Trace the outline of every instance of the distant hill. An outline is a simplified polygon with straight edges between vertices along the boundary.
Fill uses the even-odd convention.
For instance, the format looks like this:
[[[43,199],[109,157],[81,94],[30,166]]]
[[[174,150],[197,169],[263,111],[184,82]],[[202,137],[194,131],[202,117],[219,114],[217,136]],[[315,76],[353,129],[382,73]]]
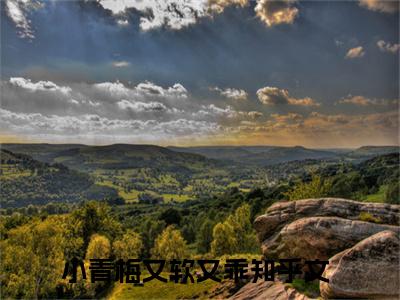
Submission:
[[[386,154],[393,153],[399,153],[400,149],[400,147],[396,146],[363,146],[350,152],[346,154],[346,156],[352,158],[369,157]]]
[[[216,146],[211,146],[207,147],[169,147],[170,150],[194,153],[203,155],[209,158],[217,159],[228,160],[238,163],[244,163],[262,166],[298,160],[331,158],[339,156],[337,152],[333,151],[310,149],[301,146],[289,147],[267,146],[222,146],[224,147]]]
[[[41,161],[51,163],[61,163],[73,169],[85,171],[91,171],[99,168],[104,169],[154,168],[175,172],[193,170],[206,167],[216,163],[199,154],[176,152],[161,146],[149,145],[116,144],[104,146],[91,146],[71,144],[58,145],[42,144],[2,144],[3,148],[20,153],[29,154],[34,158]]]
[[[2,208],[13,207],[21,207],[30,204],[38,204],[42,205],[51,202],[75,202],[87,199],[96,199],[100,200],[109,197],[116,197],[117,193],[114,189],[95,185],[91,178],[86,174],[71,170],[62,164],[51,164],[40,162],[25,154],[17,154],[7,150],[0,149],[0,179],[1,183],[0,196],[0,204]]]

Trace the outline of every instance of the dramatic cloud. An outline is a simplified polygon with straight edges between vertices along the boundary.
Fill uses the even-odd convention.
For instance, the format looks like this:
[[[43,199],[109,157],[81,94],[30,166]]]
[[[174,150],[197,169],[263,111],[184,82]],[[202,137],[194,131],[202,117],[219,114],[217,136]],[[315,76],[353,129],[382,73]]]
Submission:
[[[19,133],[37,135],[44,137],[50,137],[63,140],[63,139],[76,136],[83,136],[87,138],[99,136],[109,141],[114,139],[116,134],[126,141],[132,141],[136,139],[140,141],[156,142],[165,141],[169,138],[184,137],[194,137],[208,135],[217,133],[222,129],[217,123],[211,122],[182,119],[173,120],[162,122],[155,120],[129,120],[111,119],[93,114],[88,114],[77,116],[44,115],[39,113],[17,113],[2,109],[0,109],[0,124],[2,128],[6,128],[14,133]]]
[[[342,99],[337,102],[340,104],[351,104],[361,106],[380,105],[384,106],[398,103],[398,101],[397,100],[377,99],[371,99],[361,96],[352,96],[350,95],[346,98]]]
[[[116,103],[121,109],[129,109],[135,112],[147,112],[151,111],[156,112],[160,112],[167,111],[168,109],[165,105],[159,102],[148,102],[150,103],[131,101],[126,100],[122,100]]]
[[[113,67],[121,68],[122,67],[127,67],[131,64],[129,62],[125,61],[115,61],[113,62],[112,63]]]
[[[383,40],[379,40],[377,43],[378,48],[383,52],[389,52],[393,54],[396,54],[400,49],[400,44],[392,44]]]
[[[283,0],[279,1],[263,0],[258,0],[255,9],[256,15],[269,27],[276,25],[283,24],[292,24],[298,14],[298,9],[293,5],[298,1],[294,0]]]
[[[228,88],[222,89],[217,87],[214,87],[209,90],[216,91],[221,95],[227,98],[237,100],[247,100],[248,95],[246,91],[242,89]]]
[[[27,15],[29,11],[39,8],[43,5],[39,1],[27,0],[5,0],[5,6],[8,17],[12,20],[18,30],[18,35],[22,38],[34,39],[34,34],[33,30],[31,26],[31,22],[28,18]]]
[[[75,134],[93,137],[99,136],[108,141],[111,137],[115,140],[122,141],[134,137],[139,140],[157,143],[166,138],[176,138],[219,134],[227,123],[236,124],[242,121],[259,119],[263,113],[255,111],[238,111],[232,106],[218,106],[214,104],[200,104],[191,96],[184,86],[178,83],[165,88],[151,82],[146,81],[133,85],[127,85],[121,82],[81,83],[71,83],[67,86],[48,81],[34,81],[20,77],[16,77],[1,83],[3,100],[1,115],[3,132],[40,138],[44,135],[50,135],[61,140],[65,137],[71,137]]]
[[[33,91],[50,91],[55,92],[59,91],[63,94],[68,94],[71,92],[71,88],[63,86],[59,86],[56,84],[50,81],[39,81],[35,83],[33,83],[30,79],[26,79],[21,77],[12,77],[9,81],[12,85],[25,89]]]
[[[140,28],[145,31],[162,27],[164,26],[168,28],[178,30],[195,23],[199,17],[203,17],[207,15],[207,0],[186,0],[182,1],[174,0],[148,0],[144,1],[136,0],[124,0],[120,1],[106,0],[100,0],[99,3],[106,9],[111,10],[114,15],[123,16],[123,13],[128,9],[134,8],[142,14],[140,18]]]
[[[264,87],[256,91],[256,93],[260,102],[267,105],[287,105],[310,106],[320,106],[320,104],[316,102],[311,98],[308,97],[304,98],[299,98],[299,99],[291,97],[290,96],[288,91],[284,89],[280,89],[276,87]]]
[[[208,7],[211,12],[222,13],[226,7],[228,7],[234,5],[242,7],[248,5],[249,0],[208,0]]]
[[[364,7],[370,10],[375,11],[386,13],[394,13],[398,11],[399,9],[399,2],[395,0],[396,1],[388,0],[360,0],[360,6]]]
[[[247,122],[245,126],[231,129],[236,132],[236,138],[246,138],[249,143],[272,143],[278,141],[281,145],[306,144],[312,147],[325,147],[334,145],[339,146],[351,146],[355,147],[365,144],[397,144],[397,134],[399,122],[397,110],[392,112],[354,115],[342,114],[327,114],[312,112],[307,115],[302,115],[297,113],[279,114],[272,114],[270,119],[263,123],[254,124]],[[371,139],[372,135],[374,138],[373,143]]]
[[[365,54],[365,52],[362,46],[358,46],[360,47],[357,47],[349,49],[345,57],[346,58],[348,59],[359,58],[363,57]]]
[[[148,0],[144,1],[138,0],[123,0],[119,1],[109,0],[99,0],[99,2],[105,9],[110,10],[117,19],[117,24],[123,26],[127,25],[126,12],[130,9],[134,9],[141,14],[140,21],[140,28],[145,31],[164,27],[175,30],[179,30],[193,24],[197,23],[198,19],[207,17],[212,18],[214,14],[220,14],[229,6],[245,7],[251,2],[248,0]],[[263,0],[257,0],[255,8],[256,16],[260,18],[268,27],[281,24],[292,24],[298,14],[298,10],[294,5],[298,0],[283,0],[279,1]]]

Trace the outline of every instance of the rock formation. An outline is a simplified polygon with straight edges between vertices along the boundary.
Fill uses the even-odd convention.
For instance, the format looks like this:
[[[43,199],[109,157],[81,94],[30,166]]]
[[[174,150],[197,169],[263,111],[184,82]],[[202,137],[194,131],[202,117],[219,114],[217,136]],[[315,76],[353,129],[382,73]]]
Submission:
[[[337,254],[330,259],[330,263],[324,272],[324,276],[330,279],[329,284],[321,282],[320,287],[321,295],[325,298],[363,298],[386,299],[399,299],[400,280],[399,273],[399,260],[400,242],[398,234],[391,231],[383,231],[363,240],[351,248],[343,251]]]
[[[266,210],[266,214],[258,217],[254,223],[261,246],[264,257],[274,259],[295,257],[312,260],[329,260],[329,264],[326,268],[323,277],[328,278],[330,283],[320,282],[320,291],[323,299],[336,298],[400,299],[399,263],[400,205],[394,205],[378,203],[366,203],[343,199],[329,198],[320,198],[276,203]],[[240,289],[232,298],[236,300],[241,299],[309,299],[290,287],[278,281],[274,282],[261,282],[249,283]]]

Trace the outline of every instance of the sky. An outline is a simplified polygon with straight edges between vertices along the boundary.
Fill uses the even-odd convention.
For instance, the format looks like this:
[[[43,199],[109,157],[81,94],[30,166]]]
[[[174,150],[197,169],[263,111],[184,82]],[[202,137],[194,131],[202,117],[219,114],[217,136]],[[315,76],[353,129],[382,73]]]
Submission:
[[[194,0],[111,0],[85,1],[3,0],[1,4],[1,69],[0,142],[33,142],[103,144],[120,143],[194,146],[199,145],[300,145],[317,148],[358,147],[364,145],[399,145],[399,2],[374,0],[346,1]]]

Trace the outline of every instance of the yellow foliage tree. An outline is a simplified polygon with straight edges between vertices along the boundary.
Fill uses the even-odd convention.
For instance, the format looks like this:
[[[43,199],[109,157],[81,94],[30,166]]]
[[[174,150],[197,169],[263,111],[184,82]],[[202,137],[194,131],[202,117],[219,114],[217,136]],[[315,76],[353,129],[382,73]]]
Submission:
[[[125,260],[138,258],[143,247],[143,243],[139,234],[129,229],[122,237],[122,238],[113,242],[113,252],[117,259],[121,259]]]
[[[183,259],[187,257],[189,253],[187,245],[179,230],[175,229],[174,226],[168,226],[156,239],[154,247],[151,252],[153,256],[157,258],[161,258],[166,260],[179,259]]]
[[[86,259],[105,259],[110,257],[111,252],[111,248],[110,241],[104,236],[96,234],[94,234],[93,236],[92,234],[87,250],[86,255]]]

